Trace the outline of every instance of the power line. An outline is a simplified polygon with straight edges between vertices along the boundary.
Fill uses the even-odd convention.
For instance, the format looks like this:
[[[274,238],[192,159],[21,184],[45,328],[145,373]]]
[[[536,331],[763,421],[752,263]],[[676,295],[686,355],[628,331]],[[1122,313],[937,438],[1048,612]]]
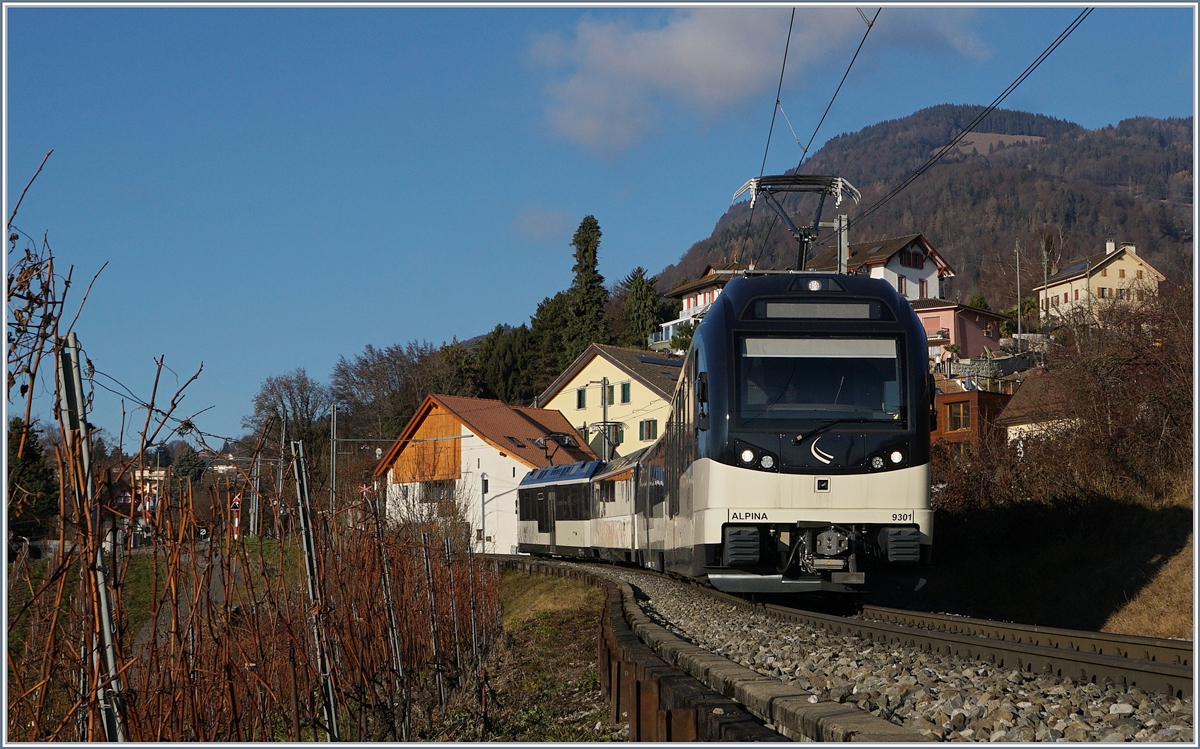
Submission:
[[[775,102],[763,159],[760,169],[760,178],[765,173],[765,164],[769,151],[776,114],[779,108],[782,85],[786,69],[786,64],[788,52],[790,48],[790,39],[793,27],[795,14],[795,8],[793,8],[785,47]]]
[[[1068,26],[1020,75],[954,138],[900,184],[875,203],[849,221],[847,228],[854,226],[876,211],[906,188],[952,149],[964,137],[968,134],[993,111],[1035,70],[1050,56],[1091,13],[1095,8],[1087,8],[1068,25]],[[819,241],[828,241],[832,234],[827,234]]]
[[[860,9],[859,13],[867,24],[867,29],[846,70],[825,111],[817,125],[812,136],[803,150],[800,163],[797,167],[797,172],[804,162],[819,130],[844,84],[850,71],[854,64],[882,8],[879,8],[870,21],[866,20]]]
[[[841,80],[807,144],[802,146],[781,104],[781,91],[793,24],[789,23],[788,43],[785,50],[776,100],[760,173],[760,179],[765,172],[765,164],[772,134],[776,112],[782,112],[802,153],[800,161],[796,168],[797,173],[803,164],[815,138],[838,96],[860,52],[882,9],[880,7],[870,20],[859,10],[859,14],[867,25],[867,29],[856,50]],[[754,216],[754,205],[752,205],[747,227],[747,236]],[[764,247],[775,224],[774,220],[763,240]],[[792,22],[794,22],[795,9],[793,7]]]
[[[760,168],[760,179],[765,172],[765,165],[768,155],[776,115],[780,108],[780,97],[786,68],[786,64],[794,22],[795,9],[793,6],[781,68],[777,92],[763,158]],[[748,239],[756,205],[752,203],[750,214],[744,232]]]

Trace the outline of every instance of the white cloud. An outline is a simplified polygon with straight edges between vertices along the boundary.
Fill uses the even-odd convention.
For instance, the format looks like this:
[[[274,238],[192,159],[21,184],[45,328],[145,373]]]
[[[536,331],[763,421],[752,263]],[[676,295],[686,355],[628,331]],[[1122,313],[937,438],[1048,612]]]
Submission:
[[[631,22],[600,21],[588,16],[578,23],[571,38],[551,34],[535,40],[530,51],[533,61],[553,70],[556,76],[548,86],[547,120],[555,133],[602,153],[617,153],[637,142],[657,124],[662,107],[683,106],[710,118],[775,86],[786,40],[790,7],[759,7],[755,8],[694,8],[656,17],[657,25],[640,27]],[[788,57],[788,82],[795,83],[815,64],[829,62],[831,54],[851,51],[867,27],[853,8],[798,7]],[[874,33],[892,27],[882,38],[893,45],[951,48],[970,57],[985,54],[981,40],[966,27],[972,12],[951,9],[920,11],[886,8]]]
[[[569,242],[575,227],[571,216],[564,212],[539,206],[529,205],[521,209],[514,222],[516,227],[522,236],[532,241],[548,244],[555,243],[565,244]]]
[[[938,51],[952,51],[977,60],[987,59],[991,53],[985,42],[969,27],[976,14],[975,10],[963,9],[898,9],[884,8],[878,27],[872,31],[880,37],[879,41],[884,44],[900,46],[913,46]],[[887,23],[883,23],[885,14]]]

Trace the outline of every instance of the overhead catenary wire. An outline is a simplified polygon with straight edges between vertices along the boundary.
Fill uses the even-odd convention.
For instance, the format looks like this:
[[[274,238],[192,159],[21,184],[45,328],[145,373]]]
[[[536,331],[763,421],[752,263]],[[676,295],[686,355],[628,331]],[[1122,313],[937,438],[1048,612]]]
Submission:
[[[802,154],[800,163],[797,167],[797,172],[803,164],[816,137],[844,84],[860,52],[882,9],[880,7],[869,22],[862,11],[858,11],[867,25],[867,30],[864,34],[841,80],[807,144],[802,147]]]
[[[781,71],[771,126],[768,133],[767,146],[768,152],[774,124],[775,112],[782,112],[796,142],[802,152],[801,159],[796,168],[797,173],[806,159],[812,144],[843,86],[860,52],[882,9],[880,7],[869,21],[861,10],[857,9],[860,16],[867,25],[867,30],[860,41],[850,62],[807,144],[802,146],[781,103],[781,92],[784,70]],[[792,28],[789,24],[788,44],[785,48],[783,67],[786,68],[787,51],[789,46]],[[773,220],[763,239],[764,246],[769,238],[776,222]],[[763,177],[767,156],[765,150],[759,177]],[[747,223],[747,233],[752,222],[754,213],[754,206],[752,205],[749,219]],[[795,9],[793,8],[792,18],[794,22]]]
[[[978,115],[957,135],[945,146],[939,150],[900,184],[848,222],[848,229],[862,221],[875,212],[905,189],[954,148],[961,139],[971,132],[988,116],[1034,71],[1056,50],[1091,13],[1095,9],[1090,7],[1082,11],[1035,60]],[[829,241],[833,234],[822,235],[817,244]]]
[[[765,166],[769,151],[776,115],[780,108],[780,100],[783,80],[785,75],[788,52],[790,48],[790,41],[794,24],[795,8],[793,7],[789,24],[789,28],[785,46],[775,101],[770,124],[759,176],[762,177],[765,172]],[[755,207],[752,203],[745,231],[747,237],[753,220]]]

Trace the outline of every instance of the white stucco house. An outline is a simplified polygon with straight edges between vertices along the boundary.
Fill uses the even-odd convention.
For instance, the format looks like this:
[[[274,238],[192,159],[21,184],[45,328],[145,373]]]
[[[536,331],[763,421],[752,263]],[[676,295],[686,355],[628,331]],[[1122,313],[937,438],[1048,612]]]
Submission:
[[[851,274],[864,275],[885,280],[895,288],[899,295],[911,301],[944,298],[947,290],[944,286],[946,279],[954,276],[954,270],[921,233],[886,239],[849,245],[847,270]],[[824,251],[812,259],[808,266],[810,270],[836,272],[838,267],[837,250],[835,246]]]
[[[562,414],[548,409],[511,406],[496,400],[434,394],[427,396],[373,472],[378,477],[386,477],[386,505],[389,522],[466,522],[476,550],[486,553],[517,553],[517,486],[529,470],[596,458]]]

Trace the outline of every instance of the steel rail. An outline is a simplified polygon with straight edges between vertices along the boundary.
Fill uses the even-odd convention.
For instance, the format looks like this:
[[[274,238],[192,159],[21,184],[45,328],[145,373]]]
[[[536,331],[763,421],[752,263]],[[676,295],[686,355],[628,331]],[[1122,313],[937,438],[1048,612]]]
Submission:
[[[990,662],[996,668],[1015,669],[1036,675],[1048,675],[1099,684],[1109,683],[1182,698],[1193,696],[1193,669],[1191,665],[1191,643],[1080,631],[1034,627],[949,616],[941,617],[960,626],[953,631],[927,626],[937,617],[929,617],[923,626],[900,623],[929,615],[878,607],[868,607],[894,621],[878,621],[834,615],[754,602],[714,589],[697,581],[638,568],[640,572],[688,583],[711,598],[777,618],[818,628],[834,634],[851,635],[875,642],[951,655],[969,660]],[[1156,643],[1159,650],[1148,650],[1150,643]]]
[[[864,618],[965,635],[1104,655],[1190,667],[1193,661],[1194,643],[1190,641],[1074,630],[987,620],[951,615],[929,613],[874,606],[864,606],[860,612]]]
[[[772,604],[753,603],[697,584],[698,589],[715,598],[743,607],[758,610],[770,616],[819,628],[834,634],[847,634],[878,642],[952,655],[966,659],[989,662],[999,668],[1014,668],[1037,675],[1046,674],[1078,681],[1102,684],[1106,682],[1182,698],[1193,695],[1193,678],[1189,644],[1179,643],[1177,652],[1187,647],[1187,663],[1175,663],[1173,654],[1167,661],[1136,657],[1135,644],[1148,642],[1171,643],[1154,638],[1136,638],[1100,633],[1042,628],[1036,643],[1032,632],[1026,632],[1022,642],[1018,640],[1015,629],[1006,631],[1007,623],[976,620],[980,625],[969,633],[933,629],[886,621],[875,621],[800,610]],[[1107,643],[1108,653],[1073,648],[1072,643],[1088,643],[1090,638]],[[907,612],[891,609],[897,622],[904,619],[902,615],[921,616],[920,612]],[[989,634],[1006,634],[1011,639],[990,639]],[[968,620],[964,617],[944,617],[951,620]],[[1123,639],[1127,646],[1122,650],[1119,646]]]

